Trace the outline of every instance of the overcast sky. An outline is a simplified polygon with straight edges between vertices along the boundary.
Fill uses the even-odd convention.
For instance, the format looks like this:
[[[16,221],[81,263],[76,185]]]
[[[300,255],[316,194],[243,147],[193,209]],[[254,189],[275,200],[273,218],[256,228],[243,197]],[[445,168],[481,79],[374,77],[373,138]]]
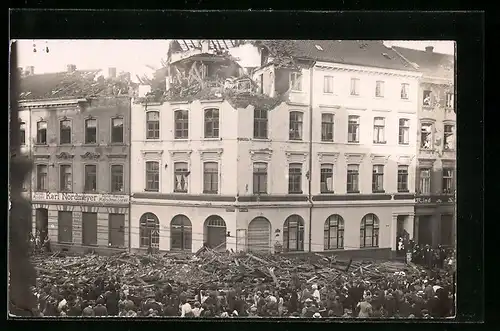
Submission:
[[[152,70],[147,68],[147,64],[157,68],[161,67],[161,59],[166,57],[168,46],[168,40],[20,40],[19,49],[18,67],[35,66],[35,74],[65,71],[67,64],[75,64],[78,69],[102,69],[106,73],[108,67],[116,67],[118,72],[123,71],[130,72],[135,81],[135,75],[151,74]],[[423,50],[427,46],[434,46],[434,51],[449,54],[454,54],[454,41],[393,41],[393,45]],[[49,47],[49,54],[43,51],[44,47]],[[33,45],[36,45],[37,52],[33,52]]]

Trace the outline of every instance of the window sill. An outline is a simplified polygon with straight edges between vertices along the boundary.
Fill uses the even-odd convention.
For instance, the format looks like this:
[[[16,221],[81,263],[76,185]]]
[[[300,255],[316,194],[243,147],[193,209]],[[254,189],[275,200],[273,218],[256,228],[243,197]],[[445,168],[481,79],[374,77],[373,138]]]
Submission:
[[[339,96],[333,92],[323,92],[323,95],[328,96]]]
[[[82,246],[85,248],[89,247],[94,248],[96,248],[100,246],[96,243],[97,244],[82,243]]]
[[[217,195],[218,193],[219,192],[215,192],[203,191],[202,194],[213,195]]]
[[[220,137],[205,137],[204,136],[203,141],[220,141],[223,139]]]
[[[373,144],[380,145],[384,145],[388,143],[385,141],[380,142],[382,141],[373,141]]]
[[[124,146],[127,145],[123,142],[110,142],[109,145],[114,146]]]
[[[410,99],[408,98],[401,98],[400,101],[406,102],[410,102]]]
[[[66,142],[62,143],[64,142],[59,142],[59,146],[67,147],[68,146],[72,146],[74,145],[70,142]]]
[[[301,191],[299,192],[288,192],[288,194],[296,195],[300,195],[304,193]]]
[[[184,142],[189,141],[189,138],[177,138],[175,136],[173,141],[175,142],[179,141],[180,142]]]
[[[455,149],[443,149],[443,152],[455,152]]]
[[[432,148],[422,148],[422,146],[419,150],[421,151],[419,152],[432,152],[430,153],[434,152],[434,149]]]
[[[336,193],[333,191],[323,191],[319,193],[322,195],[333,195]]]
[[[147,189],[145,189],[144,192],[149,193],[159,193],[159,190]]]
[[[434,108],[434,106],[430,105],[422,105],[422,109],[432,111]]]
[[[34,146],[48,146],[48,143],[35,143]]]
[[[374,96],[374,99],[379,100],[386,98],[383,96]]]
[[[359,191],[348,191],[345,193],[350,194],[358,194],[361,192]]]
[[[292,143],[305,143],[305,141],[301,139],[300,140],[298,139],[288,139],[287,142]]]
[[[409,190],[398,190],[397,193],[409,193]]]
[[[331,248],[325,249],[322,251],[329,252],[342,251],[345,249],[342,247],[338,247],[340,248]]]
[[[253,192],[253,194],[251,195],[259,197],[260,196],[265,196],[269,194],[266,192]]]
[[[306,94],[306,92],[301,90],[290,90],[291,93],[302,94]]]
[[[371,192],[374,194],[384,194],[385,192],[385,190],[376,190]]]
[[[85,143],[81,145],[83,146],[81,147],[96,147],[100,145],[97,143]]]
[[[188,193],[187,189],[186,191],[175,191],[172,193],[177,194],[187,194]]]
[[[359,247],[359,249],[377,249],[379,248],[378,244],[377,246],[367,246]]]
[[[333,141],[325,141],[321,140],[320,143],[329,144],[333,144],[337,142]]]
[[[146,137],[145,142],[156,142],[160,141],[160,138],[147,138]]]
[[[360,97],[360,94],[351,94],[348,96],[358,98]]]
[[[409,142],[404,143],[400,142],[398,144],[402,146],[409,146]]]
[[[261,142],[271,142],[271,139],[267,138],[255,138],[255,137],[251,139],[252,141]]]
[[[348,141],[347,144],[358,145],[361,143],[359,141],[353,142],[355,141]]]
[[[114,195],[127,195],[129,194],[122,191],[117,192],[111,191],[110,193]]]

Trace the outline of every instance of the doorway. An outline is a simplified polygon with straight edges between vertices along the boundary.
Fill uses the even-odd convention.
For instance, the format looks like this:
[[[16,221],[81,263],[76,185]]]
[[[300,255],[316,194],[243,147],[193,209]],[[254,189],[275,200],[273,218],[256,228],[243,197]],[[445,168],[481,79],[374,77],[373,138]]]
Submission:
[[[423,216],[419,216],[418,233],[418,244],[421,245],[427,245],[427,244],[432,246],[432,216],[430,215],[421,215]]]
[[[36,230],[40,235],[40,239],[43,241],[48,235],[48,209],[44,208],[37,208],[36,211],[36,217],[35,215],[36,223]]]

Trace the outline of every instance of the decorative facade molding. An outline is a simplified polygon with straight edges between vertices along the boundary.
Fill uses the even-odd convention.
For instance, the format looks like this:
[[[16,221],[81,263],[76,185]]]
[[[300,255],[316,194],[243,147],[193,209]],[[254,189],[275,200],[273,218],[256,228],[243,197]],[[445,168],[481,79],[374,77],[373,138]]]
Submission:
[[[335,109],[339,109],[342,107],[339,105],[331,105],[323,104],[319,104],[319,108]]]
[[[443,169],[444,168],[455,168],[456,166],[456,161],[453,159],[441,159]]]
[[[366,111],[367,109],[367,108],[351,107],[346,107],[345,110],[348,111]]]
[[[50,154],[35,154],[33,157],[36,159],[50,159]]]
[[[127,154],[109,154],[106,156],[110,159],[123,159],[127,158]]]
[[[398,70],[394,69],[383,69],[373,68],[351,65],[340,64],[324,62],[317,62],[314,68],[324,70],[340,72],[352,72],[369,74],[377,76],[381,75],[385,76],[402,77],[417,79],[422,76],[422,74],[409,71]]]
[[[286,151],[285,154],[286,154],[287,162],[290,163],[304,163],[306,160],[308,154],[307,152],[295,151]]]
[[[200,150],[200,156],[202,161],[220,161],[223,150],[222,148],[218,148],[214,149],[210,149]]]
[[[186,161],[186,162],[190,161],[190,157],[192,153],[192,150],[169,150],[170,158],[171,156],[172,161],[176,162],[177,161]]]
[[[81,155],[81,157],[82,159],[95,160],[99,159],[101,155],[97,153],[91,152],[86,152],[85,154]]]
[[[337,162],[339,155],[339,153],[335,152],[320,152],[316,155],[318,156],[318,160],[320,164],[325,163],[330,164],[334,164]]]
[[[271,161],[272,153],[273,151],[270,149],[262,149],[258,150],[249,150],[249,152],[251,156],[251,160],[254,162],[259,162],[257,161],[265,162],[269,162]]]
[[[424,158],[420,158],[419,157],[418,162],[419,167],[423,168],[427,167],[431,168],[433,167],[436,160],[434,159]]]
[[[346,153],[345,156],[347,164],[361,164],[365,156],[365,154],[361,153]]]
[[[49,108],[70,106],[77,106],[83,102],[87,102],[88,100],[84,98],[80,99],[66,99],[68,100],[57,99],[49,100],[51,99],[43,100],[35,100],[19,101],[19,108]]]
[[[398,156],[398,164],[401,165],[410,165],[412,162],[415,156],[413,155],[402,155]]]
[[[389,161],[390,155],[389,155],[372,154],[370,155],[372,163],[372,164],[376,164],[383,165],[387,164],[388,159]]]
[[[60,154],[56,155],[57,160],[58,159],[62,159],[67,160],[75,158],[73,157],[75,156],[66,152],[61,152]]]

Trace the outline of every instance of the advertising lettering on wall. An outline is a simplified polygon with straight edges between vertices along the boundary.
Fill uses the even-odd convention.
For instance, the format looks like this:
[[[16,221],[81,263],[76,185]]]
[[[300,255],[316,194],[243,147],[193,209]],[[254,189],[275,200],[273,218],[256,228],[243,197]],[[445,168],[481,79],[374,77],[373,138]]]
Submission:
[[[455,198],[452,196],[428,196],[424,197],[416,197],[415,199],[415,203],[420,204],[436,203],[439,204],[444,203],[446,204],[455,203]]]
[[[53,202],[79,202],[84,203],[107,204],[129,204],[129,195],[98,194],[82,193],[61,193],[39,192],[33,192],[32,197],[32,201]]]

